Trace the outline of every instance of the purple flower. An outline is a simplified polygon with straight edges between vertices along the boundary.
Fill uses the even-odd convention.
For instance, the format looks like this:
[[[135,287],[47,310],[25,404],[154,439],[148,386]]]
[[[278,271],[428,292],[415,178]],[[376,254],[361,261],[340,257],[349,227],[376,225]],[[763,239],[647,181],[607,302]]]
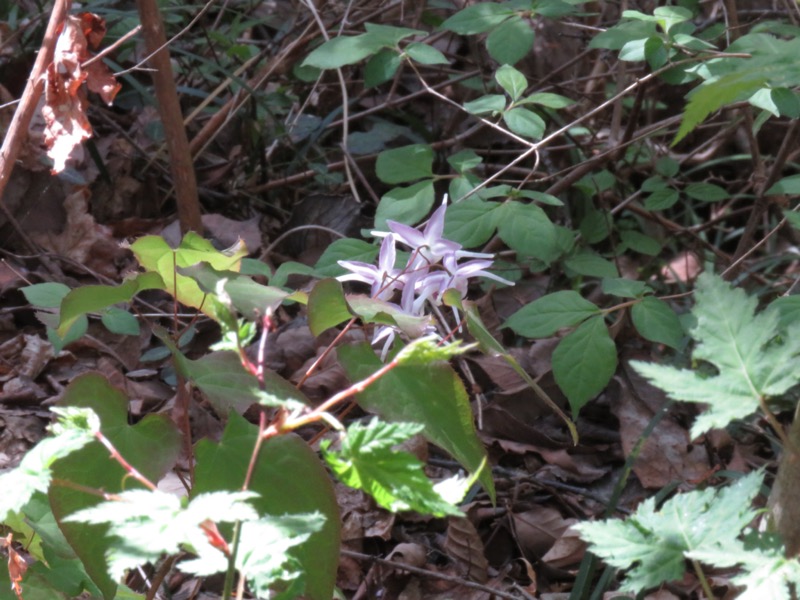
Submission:
[[[395,242],[393,236],[387,236],[381,245],[377,267],[373,265],[359,261],[349,261],[341,260],[337,263],[352,273],[336,277],[340,281],[360,281],[371,285],[371,297],[383,300],[390,300],[396,291],[402,287],[401,271],[394,267],[396,256]]]

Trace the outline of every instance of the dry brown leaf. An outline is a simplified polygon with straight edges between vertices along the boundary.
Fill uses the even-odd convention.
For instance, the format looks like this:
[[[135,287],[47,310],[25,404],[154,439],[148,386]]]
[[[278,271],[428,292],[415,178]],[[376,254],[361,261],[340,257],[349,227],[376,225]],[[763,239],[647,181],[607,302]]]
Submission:
[[[443,545],[443,549],[449,557],[453,559],[461,575],[467,579],[481,583],[485,583],[488,579],[488,562],[485,556],[483,543],[474,525],[469,519],[450,517],[448,521],[446,539]]]
[[[53,253],[69,258],[78,263],[86,264],[91,262],[92,250],[95,245],[105,248],[110,243],[115,249],[118,245],[112,240],[109,227],[97,224],[88,210],[89,191],[86,187],[80,187],[65,198],[64,207],[66,211],[66,221],[62,233],[38,233],[31,236],[34,241]]]
[[[586,549],[586,544],[580,537],[578,532],[569,527],[561,536],[542,558],[542,561],[554,568],[563,569],[576,565],[582,560]],[[571,521],[574,525],[575,520],[569,518],[566,522]]]
[[[542,506],[536,506],[526,511],[511,514],[514,526],[517,542],[524,554],[531,559],[538,559],[546,554],[574,521],[564,519],[560,512],[553,508]]]
[[[64,170],[68,159],[82,159],[82,142],[92,136],[92,129],[86,114],[86,90],[82,87],[85,82],[90,90],[99,94],[106,103],[110,104],[121,86],[105,64],[100,61],[94,62],[84,69],[81,65],[92,57],[88,46],[97,47],[105,32],[105,21],[91,12],[67,16],[62,32],[56,43],[53,62],[46,69],[44,101],[41,111],[45,121],[44,143],[53,162],[52,173],[58,173]]]
[[[692,481],[702,477],[709,469],[709,460],[705,448],[701,445],[692,445],[688,432],[666,415],[652,432],[641,449],[633,468],[634,473],[645,488],[659,489],[676,479]],[[615,378],[609,387],[608,393],[611,403],[611,410],[619,420],[621,441],[625,457],[629,456],[638,443],[642,433],[656,414],[651,407],[647,405],[619,378]],[[647,394],[651,400],[660,397],[662,402],[667,401],[652,387]]]

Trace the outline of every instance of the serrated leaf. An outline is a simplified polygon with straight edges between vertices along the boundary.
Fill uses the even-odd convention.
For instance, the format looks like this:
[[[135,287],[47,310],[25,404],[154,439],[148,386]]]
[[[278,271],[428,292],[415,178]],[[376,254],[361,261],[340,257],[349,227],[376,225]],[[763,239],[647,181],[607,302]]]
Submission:
[[[647,499],[637,508],[636,513],[625,520],[610,520],[592,523],[586,522],[573,526],[590,545],[591,550],[612,566],[628,570],[620,591],[639,593],[670,581],[684,578],[686,558],[693,552],[736,543],[736,539],[742,530],[757,515],[750,505],[759,492],[763,476],[763,472],[753,472],[725,489],[717,491],[712,488],[677,495],[666,502],[657,511],[654,498]]]
[[[731,420],[744,418],[758,410],[763,399],[782,394],[800,380],[800,374],[793,366],[800,352],[799,325],[793,325],[779,342],[774,340],[780,331],[778,311],[766,310],[756,314],[757,299],[747,296],[742,289],[733,289],[719,277],[704,273],[698,279],[696,294],[696,305],[693,312],[698,324],[689,332],[697,342],[693,355],[694,360],[705,361],[717,367],[718,375],[704,377],[693,371],[640,362],[631,363],[637,371],[676,400],[707,403],[709,408],[699,416],[692,428],[691,435],[695,437],[711,429],[725,427]]]
[[[67,388],[59,406],[91,408],[100,419],[102,432],[129,464],[151,481],[158,481],[176,462],[180,448],[180,435],[174,424],[164,415],[148,415],[134,426],[128,424],[128,401],[125,395],[97,373],[88,373],[75,378]],[[104,536],[108,527],[64,522],[65,517],[78,511],[96,505],[101,501],[100,497],[85,493],[80,487],[50,486],[49,499],[53,512],[65,537],[85,566],[87,572],[105,597],[112,597],[117,586],[116,580],[109,576],[107,557],[113,543]],[[112,493],[139,488],[140,484],[129,477],[126,471],[115,461],[109,458],[108,450],[97,440],[60,460],[53,467],[54,477],[77,485]]]
[[[360,406],[390,422],[410,422],[424,425],[423,435],[430,441],[448,452],[473,474],[479,470],[486,456],[484,447],[477,436],[466,391],[461,380],[447,363],[437,362],[422,366],[396,367],[372,384],[356,398]],[[337,354],[350,380],[361,381],[383,366],[369,344],[364,344],[344,346],[337,349]],[[483,471],[480,477],[481,484],[490,496],[494,498],[494,487],[490,472]]]
[[[633,323],[640,335],[650,341],[665,344],[673,348],[679,348],[683,337],[683,331],[678,317],[670,307],[663,301],[648,295],[633,306],[631,312]]]
[[[62,414],[65,424],[54,431],[56,437],[49,437],[42,440],[33,448],[26,453],[18,467],[0,475],[0,485],[3,489],[15,492],[0,495],[0,522],[4,522],[11,512],[20,512],[36,492],[46,493],[51,482],[52,468],[55,462],[81,449],[94,440],[93,432],[97,427],[79,427],[74,424],[76,418],[75,409],[68,409],[73,412]],[[98,419],[93,412],[83,414],[87,424],[93,419]],[[71,421],[74,426],[67,426]]]
[[[546,125],[541,117],[535,113],[525,108],[515,107],[503,113],[503,119],[510,130],[518,135],[536,140],[541,139],[544,133]]]
[[[422,425],[414,423],[386,423],[373,419],[365,426],[356,423],[349,426],[338,451],[333,452],[323,447],[324,458],[337,477],[348,486],[365,491],[371,495],[379,505],[393,512],[412,510],[419,513],[436,516],[461,515],[461,511],[443,499],[434,489],[432,482],[425,476],[423,464],[410,453],[394,451],[393,446],[403,442],[423,429]]]
[[[573,415],[577,415],[582,407],[604,389],[616,371],[617,363],[617,355],[616,346],[610,336],[602,316],[594,316],[585,321],[559,343],[552,355],[553,372],[557,384],[569,400]]]
[[[531,338],[539,338],[551,336],[562,328],[574,326],[594,315],[600,314],[601,310],[593,303],[585,299],[577,292],[570,290],[563,290],[546,295],[523,307],[508,318],[504,325],[520,335]]]
[[[464,8],[444,21],[441,26],[445,29],[463,35],[482,33],[496,27],[515,14],[513,9],[502,4],[487,2],[481,2]]]
[[[791,296],[784,296],[775,300],[770,304],[769,309],[777,311],[779,315],[778,328],[784,332],[792,325],[800,322],[800,295],[793,295]]]
[[[506,92],[511,98],[512,102],[516,102],[521,97],[528,85],[527,80],[523,74],[509,64],[504,64],[495,72],[495,78],[498,83]]]
[[[535,33],[527,21],[516,15],[502,23],[490,32],[486,40],[486,48],[490,56],[500,64],[512,65],[521,60],[531,52],[535,38]]]
[[[301,515],[318,512],[325,517],[321,530],[311,535],[307,541],[290,550],[305,575],[305,596],[310,600],[330,600],[333,594],[339,556],[341,524],[338,507],[330,478],[315,452],[299,437],[291,434],[270,438],[263,443],[255,465],[249,489],[259,494],[249,502],[261,516]],[[208,492],[241,489],[256,443],[258,428],[232,413],[219,444],[205,438],[197,443],[196,454],[195,485],[192,491],[193,496]]]

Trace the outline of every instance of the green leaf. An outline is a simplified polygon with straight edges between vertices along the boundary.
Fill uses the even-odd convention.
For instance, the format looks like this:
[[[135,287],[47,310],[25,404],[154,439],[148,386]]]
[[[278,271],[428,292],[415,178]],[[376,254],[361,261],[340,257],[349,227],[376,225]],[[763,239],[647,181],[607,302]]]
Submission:
[[[585,321],[559,343],[552,356],[553,373],[557,384],[567,397],[574,415],[578,414],[581,408],[604,389],[616,371],[617,363],[617,352],[614,342],[611,338],[602,316],[594,316]]]
[[[757,514],[751,507],[751,503],[760,491],[763,473],[758,471],[743,477],[727,488],[718,491],[711,488],[677,495],[664,503],[657,511],[654,498],[649,498],[639,505],[635,513],[623,521],[613,519],[600,522],[584,522],[574,526],[584,540],[588,542],[592,551],[613,567],[628,569],[620,591],[638,593],[684,577],[686,559],[698,552],[718,546],[724,548],[736,544],[736,538]]]
[[[651,296],[647,296],[633,306],[631,313],[633,323],[640,335],[650,341],[665,344],[676,349],[680,347],[683,337],[683,330],[677,315],[665,302]]]
[[[520,98],[527,88],[528,84],[527,80],[521,72],[508,64],[504,64],[495,72],[495,78],[498,83],[506,92],[511,98],[512,102],[516,102]]]
[[[447,157],[447,161],[454,170],[459,173],[462,174],[478,166],[482,163],[482,158],[472,150],[462,150]]]
[[[765,195],[796,195],[800,194],[800,175],[794,175],[786,177],[779,180],[766,191]],[[42,286],[46,284],[38,284]]]
[[[588,250],[584,250],[568,258],[564,261],[564,265],[576,273],[585,276],[605,278],[614,278],[619,277],[619,273],[615,264]]]
[[[739,567],[734,571],[738,574],[731,578],[731,584],[745,589],[738,597],[747,600],[759,600],[763,598],[774,600],[792,600],[796,587],[800,582],[800,564],[794,556],[787,557],[781,540],[773,540],[777,536],[773,533],[753,532],[746,534],[744,543],[738,540],[728,541],[709,549],[704,548],[685,553],[688,558],[721,568]]]
[[[354,64],[376,52],[381,47],[373,42],[375,41],[363,35],[348,37],[338,37],[327,41],[311,52],[301,64],[301,67],[311,66],[321,69],[337,69],[350,64]]]
[[[215,298],[207,295],[193,279],[176,273],[176,268],[187,267],[203,262],[209,263],[214,269],[236,271],[247,250],[242,247],[229,255],[215,249],[211,243],[193,232],[189,232],[184,237],[177,249],[170,248],[164,239],[158,236],[145,236],[137,240],[131,245],[131,249],[144,270],[155,272],[162,277],[163,289],[171,293],[175,292],[177,300],[187,306],[198,309],[213,319],[220,321],[230,317],[230,310]]]
[[[435,201],[435,193],[433,180],[424,180],[406,187],[396,187],[383,195],[378,205],[375,218],[375,228],[379,230],[387,230],[386,220],[392,220],[411,225],[415,224],[428,215]]]
[[[59,308],[64,297],[70,292],[70,288],[62,283],[49,282],[45,283],[35,284],[20,288],[28,303],[36,307],[45,308]]]
[[[686,195],[694,199],[706,202],[716,202],[730,198],[730,194],[723,188],[713,184],[702,182],[696,182],[688,185],[685,190]]]
[[[339,557],[341,528],[339,510],[331,481],[322,463],[306,442],[297,436],[291,434],[269,438],[262,446],[256,461],[249,489],[259,495],[249,502],[261,516],[301,515],[318,512],[324,516],[325,520],[321,530],[311,535],[307,541],[289,551],[297,560],[305,576],[305,596],[310,600],[330,600],[333,594]],[[205,438],[197,443],[196,452],[195,484],[191,497],[208,492],[241,489],[256,443],[258,428],[232,412],[219,444]]]
[[[519,104],[535,104],[554,109],[559,109],[571,106],[576,103],[574,101],[564,96],[558,94],[545,92],[541,92],[539,93],[535,93],[523,99]]]
[[[87,572],[105,597],[113,597],[117,584],[115,579],[109,576],[107,556],[114,544],[106,537],[107,526],[70,523],[63,520],[69,515],[100,503],[101,498],[84,492],[80,487],[99,489],[111,494],[142,487],[115,461],[110,459],[108,451],[100,442],[94,441],[81,449],[58,461],[53,468],[53,477],[78,485],[75,489],[62,486],[50,486],[49,497],[53,512],[65,537],[83,563]],[[129,464],[151,481],[158,481],[174,464],[180,451],[180,435],[174,424],[164,415],[148,415],[132,427],[128,422],[128,401],[123,393],[97,373],[82,374],[72,381],[65,391],[59,406],[92,409],[100,419],[102,432]]]
[[[495,202],[487,202],[473,196],[450,206],[446,211],[445,220],[444,237],[461,244],[467,248],[475,248],[487,242],[496,231],[495,212],[501,205]]]
[[[693,355],[694,361],[706,361],[717,367],[718,375],[705,376],[693,371],[641,362],[631,362],[637,371],[676,400],[708,404],[708,409],[698,417],[690,433],[695,437],[713,428],[722,428],[735,419],[742,419],[758,410],[763,399],[783,394],[800,380],[800,374],[793,366],[800,352],[800,324],[792,324],[780,342],[774,340],[780,331],[778,310],[766,310],[756,314],[757,299],[748,296],[740,289],[733,289],[720,278],[709,274],[699,276],[695,297],[697,302],[693,312],[698,324],[689,332],[697,342]]]
[[[384,48],[379,51],[368,60],[364,70],[364,84],[367,89],[374,87],[392,79],[396,73],[402,61],[401,55],[396,49]]]
[[[676,204],[679,198],[679,192],[671,188],[664,188],[651,193],[645,200],[644,205],[646,209],[651,211],[666,210]]]
[[[463,103],[464,110],[472,114],[478,114],[502,112],[505,109],[507,101],[505,95],[495,94],[491,94],[482,96],[474,100]]]
[[[309,296],[308,307],[308,322],[310,331],[314,336],[318,336],[326,330],[352,318],[353,314],[347,305],[341,283],[334,279],[325,279],[316,283]]]
[[[411,59],[421,64],[428,65],[449,64],[449,61],[443,53],[434,47],[424,43],[414,42],[405,47],[404,52]]]
[[[496,27],[515,14],[513,9],[503,3],[481,2],[464,8],[444,21],[442,28],[463,35],[482,33]]]
[[[490,56],[500,64],[512,65],[521,60],[530,53],[533,47],[535,36],[534,32],[529,23],[516,15],[502,23],[491,31],[486,40],[486,48]]]
[[[252,278],[233,271],[217,270],[204,261],[190,267],[180,268],[179,273],[195,280],[204,292],[214,297],[223,304],[229,305],[245,318],[252,321],[259,321],[267,312],[276,310],[284,300],[303,300],[298,293],[290,295],[286,292],[274,286],[266,286],[255,282]]]
[[[456,356],[458,356],[474,348],[475,344],[465,345],[459,340],[449,343],[441,343],[437,336],[427,336],[412,341],[401,349],[393,360],[397,361],[398,364],[403,366],[416,365],[422,365],[437,361],[447,361]]]
[[[373,418],[365,427],[357,423],[350,425],[341,441],[341,449],[336,452],[328,451],[329,444],[323,445],[323,455],[329,466],[340,480],[348,486],[368,492],[379,505],[393,512],[412,510],[419,513],[437,516],[459,516],[463,514],[458,508],[447,502],[436,492],[430,480],[425,476],[423,463],[410,454],[393,450],[393,446],[401,443],[423,430],[423,425],[415,423],[385,423]]]
[[[366,241],[349,238],[343,238],[335,241],[326,248],[314,267],[315,273],[319,278],[335,277],[349,272],[338,264],[339,260],[359,261],[371,264],[378,255],[378,247]]]
[[[531,338],[539,338],[551,336],[561,329],[574,326],[578,324],[592,316],[600,314],[601,310],[593,303],[585,299],[576,292],[571,290],[564,290],[546,295],[523,307],[508,318],[504,326],[512,329],[515,333]]]
[[[545,212],[539,206],[512,201],[502,205],[499,209],[496,216],[499,236],[510,248],[521,254],[534,257],[548,264],[561,253],[556,244],[556,233],[555,228]]]
[[[518,135],[536,140],[541,139],[544,133],[546,125],[541,117],[528,109],[516,107],[504,112],[503,119],[510,130]]]
[[[767,88],[763,88],[755,92],[749,99],[750,104],[756,107],[769,112],[775,117],[786,116],[792,118],[797,118],[800,114],[800,101],[794,92],[784,87],[775,89]]]
[[[775,300],[769,305],[769,309],[777,312],[779,316],[778,327],[779,331],[787,331],[792,324],[800,322],[800,295],[793,295],[791,296],[784,296]]]
[[[97,312],[118,303],[129,302],[139,292],[151,289],[164,289],[164,280],[156,273],[151,272],[139,274],[133,278],[127,280],[118,286],[98,285],[90,285],[82,286],[71,291],[62,299],[60,314],[61,318],[57,331],[59,335],[63,337],[79,317],[92,312]]]
[[[419,179],[432,177],[433,151],[429,144],[414,144],[394,149],[386,150],[379,154],[376,163],[376,174],[384,183],[395,184],[407,182]]]
[[[265,369],[263,374],[264,382],[263,390],[257,377],[244,368],[238,355],[231,351],[213,352],[195,360],[189,360],[173,346],[172,348],[177,370],[201,390],[218,413],[225,415],[235,412],[241,414],[254,404],[260,404],[266,406],[281,406],[293,411],[307,406],[311,403],[296,387],[273,371]],[[167,338],[161,338],[170,346]]]
[[[620,232],[621,240],[625,247],[645,255],[652,256],[657,256],[661,251],[662,246],[660,242],[652,237],[637,231],[629,230],[624,230]]]
[[[649,289],[647,283],[641,281],[622,278],[604,278],[601,283],[602,291],[606,294],[626,298],[637,298],[643,296]]]
[[[653,14],[656,18],[659,25],[665,33],[669,33],[672,28],[676,25],[692,19],[694,15],[690,9],[679,6],[661,6],[655,8]]]
[[[589,44],[589,48],[600,48],[614,50],[620,50],[628,43],[633,40],[646,39],[656,32],[656,25],[653,19],[653,22],[639,21],[624,21],[600,33],[593,38]]]
[[[448,452],[471,472],[477,472],[485,459],[486,453],[475,431],[468,397],[461,380],[449,364],[441,362],[420,366],[398,366],[380,378],[357,397],[358,404],[367,411],[378,415],[389,422],[414,422],[424,426],[423,435],[430,441]],[[365,343],[337,348],[337,354],[350,381],[361,381],[383,366],[370,346]],[[490,472],[484,471],[480,477],[480,482],[489,495],[494,499],[494,487]]]
[[[18,467],[0,475],[0,484],[4,490],[14,490],[13,494],[0,494],[0,522],[5,522],[10,513],[20,512],[36,492],[46,493],[50,485],[52,474],[51,470],[55,462],[82,448],[94,440],[94,433],[99,427],[97,416],[91,411],[82,411],[73,408],[53,410],[61,415],[59,422],[51,429],[56,436],[43,439],[36,446],[26,453]]]
[[[520,197],[531,199],[546,205],[560,207],[565,205],[558,197],[546,193],[528,190],[520,190],[518,193]]]
[[[404,333],[411,338],[419,337],[425,333],[431,323],[431,317],[427,315],[419,316],[410,315],[395,304],[361,295],[352,295],[347,297],[348,304],[353,312],[361,318],[365,323],[371,323],[396,326]]]
[[[103,312],[101,316],[101,321],[106,328],[112,333],[123,335],[139,335],[140,331],[139,322],[134,315],[127,311],[116,307],[111,307]]]

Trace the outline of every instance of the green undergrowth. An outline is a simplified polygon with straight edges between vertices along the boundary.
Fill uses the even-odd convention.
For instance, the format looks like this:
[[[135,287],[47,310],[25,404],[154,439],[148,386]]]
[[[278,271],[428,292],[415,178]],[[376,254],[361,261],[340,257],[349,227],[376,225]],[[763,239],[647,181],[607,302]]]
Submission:
[[[259,123],[291,157],[286,169],[308,165],[318,186],[371,187],[375,200],[372,229],[332,242],[313,266],[287,261],[273,271],[238,245],[223,253],[198,234],[188,233],[175,249],[159,236],[142,236],[130,245],[140,269],[117,285],[34,284],[23,290],[57,352],[83,337],[94,318],[114,334],[136,336],[144,329],[158,340],[145,359],[170,357],[179,400],[188,402],[187,385],[197,389],[226,424],[220,441],[185,439],[189,426],[155,414],[130,424],[127,396],[96,372],[75,377],[56,406],[49,435],[0,481],[0,520],[35,560],[18,582],[27,598],[139,598],[122,583],[130,570],[146,564],[199,576],[223,573],[225,599],[243,582],[258,597],[329,600],[334,592],[342,531],[332,478],[368,494],[384,509],[443,517],[462,514],[460,505],[469,490],[497,500],[486,450],[477,435],[461,356],[476,351],[504,360],[530,388],[531,399],[557,418],[564,445],[579,443],[577,423],[585,406],[608,388],[630,339],[656,359],[631,362],[634,369],[675,400],[699,405],[691,437],[744,422],[764,424],[784,454],[774,487],[768,470],[728,475],[728,485],[646,500],[628,517],[576,526],[593,553],[621,574],[620,590],[639,593],[685,577],[687,566],[711,597],[714,570],[728,570],[746,598],[789,598],[800,577],[796,554],[796,433],[780,417],[796,407],[799,302],[779,283],[781,270],[797,257],[774,246],[751,259],[733,287],[717,274],[751,248],[735,248],[747,231],[740,218],[755,202],[773,207],[757,223],[800,225],[788,198],[800,192],[800,175],[780,147],[757,152],[767,133],[800,117],[799,30],[787,21],[763,20],[732,33],[694,1],[658,7],[651,14],[629,9],[598,26],[593,5],[577,0],[476,2],[460,10],[426,2],[413,28],[401,19],[354,21],[308,47],[277,91],[253,99]],[[351,385],[315,406],[296,385],[264,367],[264,355],[278,311],[302,312],[313,335],[362,327],[373,342],[331,345]],[[543,25],[583,32],[586,52],[625,75],[592,89],[541,83],[528,62]],[[380,108],[332,141],[329,126],[352,105],[342,96],[326,115],[304,114],[304,130],[284,127],[295,100],[331,82],[355,85]],[[181,46],[180,61],[214,85],[254,52],[234,41],[250,26],[238,16],[209,38],[224,48],[215,62]],[[143,293],[163,296],[219,326],[221,338],[207,354],[187,356],[194,329],[175,314],[161,320],[140,318],[136,304]],[[437,125],[379,104],[405,84],[424,92],[457,126],[446,144]],[[435,483],[420,460],[396,447],[418,434],[457,460],[465,474]],[[522,367],[514,347],[552,338],[553,389]],[[696,156],[710,130],[724,139],[732,122],[752,144],[749,156]],[[343,147],[355,159],[373,156],[363,180],[328,169],[323,156],[339,156]],[[514,309],[488,319],[476,297],[504,293],[512,286],[523,290]],[[589,556],[571,598],[602,597],[614,575],[593,578]],[[178,462],[188,464],[183,495],[168,494],[157,487]],[[348,402],[355,401],[367,417],[342,424],[335,415]],[[751,185],[739,180],[742,159],[760,173]],[[690,256],[706,274],[675,273]],[[142,85],[137,81],[121,97],[134,106]],[[319,445],[307,442],[323,425],[331,431]],[[300,290],[287,286],[295,274],[312,280]],[[101,6],[119,27],[130,17]],[[754,273],[761,298],[743,291]],[[181,10],[166,11],[168,24],[181,25]],[[659,120],[633,131],[643,113]],[[487,140],[458,136],[474,126]],[[0,570],[0,587],[12,589],[6,570]],[[440,40],[465,43],[462,55]],[[191,87],[189,96],[205,97],[209,90]],[[610,111],[621,117],[613,128],[604,115]]]

